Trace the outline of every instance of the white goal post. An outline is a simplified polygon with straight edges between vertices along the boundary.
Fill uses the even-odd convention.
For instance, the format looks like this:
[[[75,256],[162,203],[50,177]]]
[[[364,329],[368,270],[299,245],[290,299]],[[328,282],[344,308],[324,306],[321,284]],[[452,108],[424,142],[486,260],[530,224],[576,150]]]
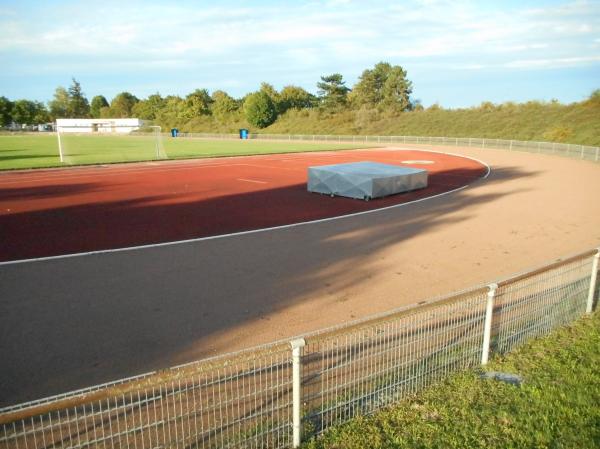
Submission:
[[[61,163],[83,163],[158,160],[167,158],[162,141],[161,126],[148,124],[139,119],[57,119],[55,126],[58,144],[59,159]]]

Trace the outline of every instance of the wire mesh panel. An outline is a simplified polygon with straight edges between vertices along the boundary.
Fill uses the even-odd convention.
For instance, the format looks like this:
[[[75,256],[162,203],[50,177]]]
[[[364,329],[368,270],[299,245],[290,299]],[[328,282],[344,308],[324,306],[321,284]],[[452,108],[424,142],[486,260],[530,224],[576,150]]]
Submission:
[[[501,283],[496,293],[492,335],[495,337],[492,346],[492,352],[505,353],[526,340],[545,334],[557,327],[571,322],[583,314],[585,310],[591,275],[592,257],[588,256],[558,264],[549,268],[518,277]]]
[[[276,349],[182,366],[132,383],[115,386],[82,395],[77,395],[31,408],[11,408],[10,412],[0,415],[0,447],[10,449],[15,448],[165,448],[174,447],[215,448],[282,448],[291,446],[291,367],[288,347],[282,346]]]
[[[478,365],[483,354],[484,331],[489,292],[495,292],[493,310],[490,293],[488,315],[492,320],[492,352],[505,353],[526,340],[549,332],[556,327],[572,322],[586,311],[595,250],[499,283],[497,289],[480,288],[457,295],[391,312],[372,319],[307,336],[300,366],[303,371],[295,393],[301,393],[302,423],[305,437],[317,434],[329,426],[342,423],[360,414],[367,414],[419,391],[450,373]],[[218,357],[27,403],[0,409],[0,449],[41,448],[114,448],[150,449],[159,448],[288,448],[293,442],[294,367],[291,346],[286,343],[275,343],[264,347]],[[600,287],[598,281],[595,296],[597,303]]]
[[[478,364],[480,357],[485,311],[486,289],[475,291],[430,307],[417,309],[384,319],[377,322],[309,339],[303,357],[303,384],[304,426],[307,433],[318,433],[328,426],[341,423],[359,414],[368,413],[416,392],[451,372]]]
[[[260,140],[274,140],[327,142],[331,141],[340,142],[387,144],[429,144],[499,149],[556,155],[573,158],[577,158],[600,163],[600,148],[598,147],[550,142],[540,142],[498,139],[463,137],[404,136],[376,136],[354,135],[303,135],[281,134],[267,134],[251,133],[248,138]],[[180,133],[179,137],[190,137],[210,139],[239,139],[238,134],[185,133]]]

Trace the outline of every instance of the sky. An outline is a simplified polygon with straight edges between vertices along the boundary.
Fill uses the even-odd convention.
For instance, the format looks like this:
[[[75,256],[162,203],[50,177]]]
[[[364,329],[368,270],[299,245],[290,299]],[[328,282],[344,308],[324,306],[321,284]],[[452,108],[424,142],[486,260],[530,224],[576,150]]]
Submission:
[[[153,93],[184,96],[196,89],[224,90],[236,98],[258,89],[261,82],[267,82],[280,89],[286,85],[298,85],[316,94],[316,84],[322,75],[341,73],[349,88],[357,82],[362,72],[382,61],[405,68],[413,85],[413,97],[426,106],[436,103],[453,108],[474,106],[484,101],[500,102],[556,99],[565,103],[583,100],[600,87],[600,0],[549,1],[471,1],[453,0],[360,1],[344,0],[314,1],[111,1],[0,1],[0,94],[14,100],[22,98],[47,102],[58,85],[68,87],[73,77],[79,81],[88,99],[101,94],[109,99],[125,90],[142,99]]]

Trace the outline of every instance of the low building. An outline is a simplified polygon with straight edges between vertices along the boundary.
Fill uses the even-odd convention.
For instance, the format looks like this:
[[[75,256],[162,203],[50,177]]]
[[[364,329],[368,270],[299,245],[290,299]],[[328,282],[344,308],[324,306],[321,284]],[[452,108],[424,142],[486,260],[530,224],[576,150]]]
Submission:
[[[127,133],[138,130],[143,126],[143,120],[136,118],[117,118],[95,119],[76,118],[72,119],[56,119],[56,126],[57,130],[63,133]]]

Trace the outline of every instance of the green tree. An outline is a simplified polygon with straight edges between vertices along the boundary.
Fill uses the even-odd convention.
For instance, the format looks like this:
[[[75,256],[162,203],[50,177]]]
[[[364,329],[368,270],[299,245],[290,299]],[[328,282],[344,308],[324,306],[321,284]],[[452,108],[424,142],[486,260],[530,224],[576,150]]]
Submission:
[[[132,113],[135,117],[146,120],[155,120],[159,114],[161,110],[166,106],[166,100],[158,93],[151,95],[146,99],[140,101],[133,106]]]
[[[109,103],[105,97],[101,95],[93,96],[90,107],[90,116],[93,118],[97,118],[101,117],[101,112],[102,108],[106,108],[109,107]]]
[[[80,83],[74,78],[72,78],[72,85],[68,88],[69,106],[69,114],[73,117],[88,117],[90,113],[90,108],[89,103],[82,91]]]
[[[55,89],[54,97],[49,103],[50,114],[53,119],[60,118],[68,118],[70,115],[70,106],[69,93],[64,87],[60,86]]]
[[[44,105],[40,102],[22,99],[15,102],[11,112],[12,121],[18,124],[32,125],[42,123],[48,121],[48,114]]]
[[[222,123],[225,123],[231,116],[235,112],[239,109],[239,105],[236,100],[223,91],[219,90],[213,92],[212,97],[213,102],[211,107],[212,113],[215,118]]]
[[[278,114],[282,112],[281,109],[281,100],[279,92],[270,84],[262,81],[259,91],[264,93],[268,95],[275,107]]]
[[[400,66],[393,66],[385,62],[380,62],[374,66],[373,70],[365,70],[360,77],[358,82],[353,88],[349,98],[355,108],[359,108],[363,106],[372,107],[378,107],[402,111],[411,109],[410,96],[412,92],[412,84],[406,77],[406,71]]]
[[[322,105],[325,109],[338,110],[346,105],[347,101],[347,96],[350,89],[345,86],[345,82],[342,75],[338,73],[326,76],[321,76],[321,82],[317,82],[318,92]]]
[[[132,110],[134,106],[140,100],[132,94],[128,92],[121,92],[115,96],[111,102],[110,107],[110,113],[111,117],[120,118],[127,118],[132,116]]]
[[[34,118],[34,124],[41,124],[49,122],[51,120],[50,115],[44,103],[35,100],[34,105],[35,110],[33,120]]]
[[[186,110],[185,114],[188,119],[199,116],[204,115],[210,114],[210,106],[213,100],[206,89],[197,89],[190,94],[186,96]]]
[[[164,106],[157,112],[156,117],[157,122],[162,126],[166,128],[170,128],[176,126],[180,126],[183,121],[189,120],[188,115],[186,100],[178,96],[168,96],[164,98]]]
[[[13,104],[7,97],[1,96],[0,99],[0,126],[5,127],[9,125],[12,121],[12,117],[11,112],[12,112]]]
[[[258,91],[246,97],[243,108],[247,120],[250,124],[259,128],[263,128],[271,124],[276,120],[277,112],[274,104],[269,95],[262,91]]]
[[[300,87],[290,85],[284,87],[279,94],[280,100],[280,109],[284,112],[289,109],[298,109],[309,108],[316,104],[317,100],[315,96]]]

